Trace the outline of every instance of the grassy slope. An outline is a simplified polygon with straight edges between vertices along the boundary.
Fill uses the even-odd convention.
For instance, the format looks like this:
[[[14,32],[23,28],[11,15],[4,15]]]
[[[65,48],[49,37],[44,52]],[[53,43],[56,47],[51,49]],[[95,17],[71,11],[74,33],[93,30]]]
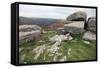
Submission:
[[[94,41],[90,41],[89,40],[90,44],[85,44],[82,39],[82,35],[77,35],[79,36],[74,36],[74,39],[70,41],[64,41],[60,44],[62,45],[58,47],[60,48],[58,51],[58,53],[62,53],[62,55],[57,57],[57,59],[58,61],[61,57],[66,56],[66,58],[67,56],[66,61],[71,61],[86,60],[91,60],[96,59],[96,42]],[[49,56],[50,53],[46,52],[48,51],[44,51],[44,53],[40,55],[40,57],[36,60],[33,59],[35,55],[35,53],[33,51],[34,48],[40,45],[45,44],[43,43],[39,43],[36,41],[31,41],[29,42],[24,44],[19,47],[24,49],[23,50],[19,52],[20,56],[21,57],[23,54],[26,55],[24,59],[25,60],[22,60],[20,59],[20,63],[24,63],[25,62],[29,63],[44,62],[52,62],[55,55],[54,53],[53,56]],[[44,43],[49,42],[46,40],[49,40],[47,39],[57,34],[55,33],[57,32],[48,32],[44,34],[42,40],[47,41]],[[71,49],[70,54],[69,56],[68,54],[68,50]],[[50,47],[50,46],[51,45],[47,46]]]

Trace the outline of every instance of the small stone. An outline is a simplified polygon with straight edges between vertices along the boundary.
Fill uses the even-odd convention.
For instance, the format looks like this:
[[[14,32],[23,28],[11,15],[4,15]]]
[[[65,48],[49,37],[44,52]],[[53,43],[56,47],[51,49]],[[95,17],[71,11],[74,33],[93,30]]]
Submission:
[[[70,55],[71,49],[70,47],[68,50],[68,57]]]
[[[46,41],[41,40],[38,42],[43,43]]]
[[[58,61],[66,61],[67,57],[65,56],[64,56]]]
[[[63,53],[58,53],[57,51],[56,55],[59,56],[63,55],[61,54]]]
[[[59,47],[58,46],[52,45],[51,48],[47,49],[47,52],[54,53],[58,51]]]
[[[53,56],[55,54],[49,54],[49,56]]]
[[[57,61],[57,56],[55,55],[53,59],[53,61]]]
[[[36,52],[35,58],[34,56],[34,60],[37,60],[41,53],[42,55],[43,53],[46,48],[45,43],[44,45],[36,47],[33,51],[35,54]]]
[[[88,41],[82,41],[86,44],[90,44],[90,42]]]
[[[67,35],[56,35],[50,38],[49,41],[56,42],[60,42],[61,44],[61,41],[70,40],[74,39],[70,36],[70,33],[65,34]],[[60,45],[60,44],[59,43],[59,45]]]
[[[24,64],[27,64],[27,62],[24,62]]]

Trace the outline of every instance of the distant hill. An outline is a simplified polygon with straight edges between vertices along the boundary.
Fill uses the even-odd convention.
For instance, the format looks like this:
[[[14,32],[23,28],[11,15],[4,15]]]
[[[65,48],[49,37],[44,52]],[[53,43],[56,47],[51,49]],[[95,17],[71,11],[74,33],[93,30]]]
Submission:
[[[62,20],[57,19],[45,18],[33,18],[23,17],[19,17],[19,25],[23,25],[24,24],[29,25],[33,25],[46,26],[50,25],[54,23],[60,23],[58,22]]]

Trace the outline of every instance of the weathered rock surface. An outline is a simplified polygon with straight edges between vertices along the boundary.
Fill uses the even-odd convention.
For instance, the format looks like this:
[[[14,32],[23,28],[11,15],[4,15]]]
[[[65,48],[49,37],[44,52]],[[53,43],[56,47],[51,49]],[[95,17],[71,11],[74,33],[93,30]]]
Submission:
[[[88,41],[84,41],[86,40],[82,41],[86,44],[90,44],[90,42]]]
[[[19,44],[21,44],[29,41],[34,39],[35,38],[39,37],[41,34],[41,27],[40,27],[36,25],[20,25],[19,28]]]
[[[79,12],[76,12],[68,16],[67,19],[69,21],[85,21],[87,16],[87,14],[86,13],[82,11],[77,11]]]
[[[67,56],[62,56],[64,57],[60,57],[62,58],[58,60],[60,61],[66,61],[67,60]]]
[[[20,25],[19,27],[19,31],[23,32],[35,30],[42,30],[40,29],[42,28],[37,25]]]
[[[46,51],[53,53],[54,53],[60,48],[57,46],[61,45],[61,42],[65,40],[72,40],[73,39],[70,35],[70,33],[69,33],[65,35],[55,35],[55,36],[50,38],[49,41],[51,42],[55,42],[51,47],[51,48]]]
[[[47,52],[52,53],[54,53],[58,51],[59,49],[58,44],[57,46],[53,45],[48,49],[47,48]]]
[[[70,56],[70,53],[72,49],[70,47],[68,50],[68,56]]]
[[[84,32],[84,21],[72,21],[71,23],[67,24],[64,25],[65,31],[66,32],[68,32],[74,34],[79,34],[83,32]]]
[[[88,40],[96,40],[96,34],[90,31],[88,31],[84,33],[83,38],[83,39]]]
[[[72,27],[67,27],[66,26],[65,31],[70,33],[73,34],[80,34],[84,32],[84,29],[80,28]]]
[[[40,55],[41,54],[43,53],[46,48],[45,43],[44,45],[36,47],[36,48],[32,51],[36,53],[35,58],[34,56],[34,60],[38,60],[37,59]]]
[[[50,38],[49,41],[54,42],[61,41],[59,42],[66,40],[72,40],[73,39],[70,35],[70,33],[69,33],[65,35],[56,35]]]
[[[88,18],[87,26],[88,25],[87,29],[93,32],[96,32],[96,18],[95,17],[92,17]]]
[[[68,26],[69,27],[75,27],[80,28],[84,28],[84,21],[72,21],[68,24],[63,25],[66,27]]]
[[[76,12],[72,14],[67,17],[67,21],[64,26],[65,32],[66,34],[68,32],[74,34],[79,34],[83,32],[84,32],[84,26],[86,19],[87,16],[85,12],[81,11],[77,11],[79,12]]]

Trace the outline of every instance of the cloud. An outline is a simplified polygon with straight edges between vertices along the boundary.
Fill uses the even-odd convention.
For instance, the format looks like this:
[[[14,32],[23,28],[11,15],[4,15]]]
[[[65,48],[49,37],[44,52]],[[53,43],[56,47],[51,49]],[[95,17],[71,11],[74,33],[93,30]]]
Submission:
[[[67,16],[77,11],[85,11],[86,12],[88,17],[93,16],[97,15],[96,14],[96,10],[91,8],[82,8],[68,7],[62,7],[50,6],[46,6],[32,5],[24,5],[20,4],[19,7],[19,16],[30,17],[34,17],[45,18],[49,18],[62,19],[66,19]]]

